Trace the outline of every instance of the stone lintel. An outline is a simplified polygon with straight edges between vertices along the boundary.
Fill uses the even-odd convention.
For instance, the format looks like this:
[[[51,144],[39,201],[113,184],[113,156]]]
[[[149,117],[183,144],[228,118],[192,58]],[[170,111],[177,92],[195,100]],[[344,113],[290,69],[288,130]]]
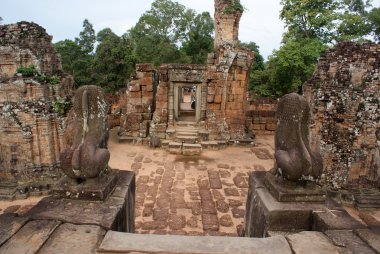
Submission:
[[[62,198],[89,200],[97,201],[105,200],[108,196],[114,189],[118,181],[119,175],[119,170],[114,170],[110,169],[107,173],[95,178],[87,179],[82,182],[78,183],[77,180],[64,176],[53,188],[53,195]]]
[[[289,185],[294,183],[289,183],[281,184],[275,176],[271,173],[267,173],[265,179],[265,184],[270,192],[278,201],[283,202],[324,202],[326,199],[326,195],[325,191],[323,191],[321,187],[312,182],[306,182],[303,186],[295,182],[294,185]]]

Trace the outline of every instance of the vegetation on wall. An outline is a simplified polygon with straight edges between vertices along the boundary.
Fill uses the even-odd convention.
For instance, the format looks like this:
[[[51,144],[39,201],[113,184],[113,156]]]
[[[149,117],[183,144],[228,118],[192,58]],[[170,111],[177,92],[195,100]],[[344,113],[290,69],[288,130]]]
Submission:
[[[241,4],[240,0],[228,0],[229,3],[228,4],[223,11],[225,15],[226,14],[233,14],[238,12],[243,13],[245,9],[243,5]]]

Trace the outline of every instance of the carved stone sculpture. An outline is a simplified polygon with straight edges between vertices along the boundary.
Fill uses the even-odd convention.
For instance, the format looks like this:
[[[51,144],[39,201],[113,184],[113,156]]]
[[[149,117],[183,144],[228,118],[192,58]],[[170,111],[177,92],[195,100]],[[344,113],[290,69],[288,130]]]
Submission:
[[[104,93],[100,87],[94,86],[81,86],[76,92],[74,97],[73,106],[69,114],[67,128],[65,134],[66,143],[70,146],[62,152],[60,158],[62,171],[69,177],[75,179],[80,179],[95,178],[101,173],[107,170],[110,154],[107,148],[107,144],[109,135],[109,131],[106,120],[108,108]]]
[[[281,175],[284,179],[295,182],[299,180],[304,176],[310,176],[317,178],[321,176],[323,167],[323,164],[321,156],[318,152],[310,150],[310,130],[311,113],[309,105],[305,98],[295,93],[285,95],[281,98],[278,104],[277,116],[278,122],[275,137],[275,166],[272,172],[276,175]]]

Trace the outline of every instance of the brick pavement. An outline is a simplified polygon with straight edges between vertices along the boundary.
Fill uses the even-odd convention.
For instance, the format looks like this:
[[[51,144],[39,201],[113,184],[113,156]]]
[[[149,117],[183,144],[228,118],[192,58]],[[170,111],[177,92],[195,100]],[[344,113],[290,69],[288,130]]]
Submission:
[[[273,163],[273,137],[263,137],[256,147],[232,147],[219,151],[203,151],[201,156],[190,157],[179,155],[172,155],[161,149],[154,149],[143,146],[116,143],[111,134],[110,146],[111,158],[110,165],[115,168],[135,170],[137,177],[136,200],[136,232],[141,233],[191,235],[218,235],[237,236],[238,232],[242,227],[244,219],[246,198],[248,190],[248,172],[255,170],[269,170]]]

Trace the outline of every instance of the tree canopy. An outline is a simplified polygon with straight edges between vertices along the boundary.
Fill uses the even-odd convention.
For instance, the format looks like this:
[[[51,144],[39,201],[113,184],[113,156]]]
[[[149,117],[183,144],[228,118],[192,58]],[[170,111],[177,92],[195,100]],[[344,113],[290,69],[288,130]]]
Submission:
[[[152,3],[151,9],[142,14],[137,24],[120,37],[109,28],[105,28],[96,34],[92,24],[86,18],[83,22],[83,29],[75,40],[66,40],[58,42],[55,45],[62,58],[63,70],[73,75],[77,85],[94,84],[104,87],[107,91],[114,92],[124,86],[134,70],[136,63],[151,63],[157,67],[163,63],[192,63],[202,64],[206,63],[208,53],[213,50],[213,39],[212,35],[214,30],[213,20],[208,12],[198,14],[193,10],[171,0],[157,0]]]
[[[283,35],[282,43],[279,49],[274,51],[265,64],[265,68],[252,71],[251,77],[250,86],[252,91],[262,96],[272,96],[277,97],[287,93],[296,91],[300,92],[302,84],[312,76],[320,54],[328,48],[342,41],[358,41],[356,42],[368,41],[370,34],[375,40],[379,40],[380,24],[380,12],[378,8],[371,8],[371,0],[281,0],[282,9],[280,13],[280,17],[284,22],[287,30]]]

